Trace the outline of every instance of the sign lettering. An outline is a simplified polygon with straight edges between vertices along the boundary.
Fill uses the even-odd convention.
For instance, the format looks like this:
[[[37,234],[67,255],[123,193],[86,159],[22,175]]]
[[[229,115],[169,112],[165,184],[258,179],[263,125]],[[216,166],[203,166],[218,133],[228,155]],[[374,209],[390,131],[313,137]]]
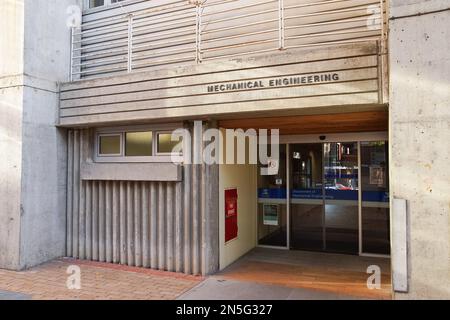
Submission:
[[[266,88],[270,88],[300,85],[303,84],[309,84],[331,82],[339,81],[340,78],[338,73],[324,73],[322,74],[306,75],[286,77],[272,78],[260,80],[256,80],[224,83],[220,84],[210,85],[207,88],[208,93],[233,91],[248,90]]]

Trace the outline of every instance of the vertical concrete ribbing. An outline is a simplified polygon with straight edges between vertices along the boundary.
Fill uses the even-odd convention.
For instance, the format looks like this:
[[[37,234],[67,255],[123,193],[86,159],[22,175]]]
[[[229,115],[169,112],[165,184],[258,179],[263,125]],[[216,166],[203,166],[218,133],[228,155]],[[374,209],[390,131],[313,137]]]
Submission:
[[[69,167],[68,182],[68,217],[67,251],[69,256],[119,263],[194,274],[204,274],[208,268],[205,264],[207,217],[207,171],[203,165],[184,165],[184,176],[182,182],[142,182],[120,181],[81,181],[80,163],[93,160],[88,158],[89,148],[81,150],[90,137],[84,134],[87,131],[69,131],[68,162]]]
[[[202,173],[200,161],[202,158],[203,142],[202,137],[203,127],[197,130],[194,125],[193,142],[193,155],[194,162],[192,166],[192,187],[193,191],[192,196],[192,243],[191,241],[192,249],[192,273],[198,276],[201,272],[200,257],[201,252],[200,248],[202,220],[201,222],[201,202],[202,198],[201,191]]]
[[[119,211],[120,213],[119,190],[119,182],[114,181],[112,186],[113,188],[113,193],[112,197],[113,201],[112,208],[113,220],[112,225],[113,231],[112,229],[113,245],[113,263],[120,263],[120,223],[119,225],[120,220]]]
[[[166,223],[167,237],[166,235],[167,241],[166,251],[167,253],[167,271],[174,271],[174,190],[173,183],[167,183],[167,199],[166,212],[167,216]]]
[[[99,261],[104,262],[106,261],[106,241],[105,228],[106,224],[105,217],[105,182],[100,180],[99,185],[99,241]]]
[[[85,186],[86,190],[86,219],[85,217],[86,225],[86,237],[85,248],[86,246],[85,255],[86,259],[91,260],[92,258],[92,201],[92,187],[93,183],[91,181],[87,181]]]
[[[134,265],[134,211],[133,209],[134,201],[132,185],[132,182],[128,182],[127,185],[127,214],[126,212],[127,218],[127,263],[130,267]]]
[[[158,231],[157,233],[158,227],[157,220],[158,202],[158,196],[157,187],[156,183],[151,183],[150,201],[151,205],[150,224],[151,231],[150,232],[150,240],[151,238],[150,247],[150,253],[151,259],[150,264],[152,269],[158,269],[158,237],[157,239]]]
[[[141,230],[142,226],[141,213],[141,188],[142,184],[138,182],[135,182],[133,188],[134,186],[134,232],[135,240],[134,238],[135,248],[135,266],[142,267],[142,240],[141,238],[142,234]]]
[[[79,224],[78,233],[79,231],[78,240],[78,258],[85,259],[86,235],[86,229],[85,225],[86,221],[86,214],[85,212],[86,208],[86,204],[85,191],[86,185],[85,181],[82,181],[80,177],[81,173],[81,161],[83,161],[85,157],[86,151],[86,142],[87,130],[81,130],[80,133],[80,141],[79,146],[80,144],[79,152],[78,167],[80,171],[80,175],[78,176],[79,180],[80,187],[79,198],[79,207],[78,226]]]
[[[141,201],[142,209],[142,267],[148,268],[150,265],[150,252],[149,245],[150,247],[149,238],[149,209],[150,204],[149,203],[150,199],[149,188],[148,189],[149,184],[146,182],[144,182],[141,189],[141,195],[142,203]]]
[[[184,169],[184,214],[184,222],[183,220],[184,226],[184,273],[190,274],[192,270],[191,265],[192,265],[191,256],[192,258],[191,251],[191,227],[192,223],[191,214],[191,197],[192,193],[191,184],[191,165],[186,165]]]
[[[184,267],[183,261],[185,256],[183,254],[184,250],[184,235],[183,222],[184,224],[183,217],[183,183],[176,183],[175,192],[175,252],[175,272],[182,272]]]
[[[112,184],[110,181],[106,181],[105,184],[105,237],[106,241],[105,248],[105,258],[106,262],[112,262]]]
[[[166,215],[165,208],[166,210],[165,200],[166,202],[165,195],[165,186],[163,182],[159,182],[158,185],[158,226],[158,231],[157,229],[158,237],[158,267],[161,271],[166,269],[166,261],[165,248],[167,244],[165,240],[165,223]]]
[[[66,232],[66,256],[73,256],[73,244],[72,246],[73,238],[73,202],[74,182],[73,178],[74,170],[74,150],[75,146],[74,139],[74,131],[69,129],[68,136],[68,162],[67,185],[67,218],[66,225],[67,223]]]
[[[119,199],[120,205],[120,260],[120,264],[127,264],[127,240],[126,242],[127,234],[127,225],[126,212],[127,208],[126,193],[126,182],[121,181],[119,186],[120,200]]]
[[[92,196],[92,248],[92,258],[95,262],[99,260],[99,243],[100,241],[99,234],[99,183],[100,182],[96,181],[92,183],[93,187]]]
[[[201,221],[201,229],[200,227],[201,234],[201,238],[198,244],[200,247],[200,251],[201,253],[199,258],[201,265],[201,274],[205,274],[207,271],[206,262],[204,258],[206,253],[206,232],[207,224],[206,213],[207,199],[206,195],[207,189],[206,191],[207,182],[206,165],[201,164],[201,176],[200,181],[201,197],[200,201],[201,211],[200,217]]]
[[[72,241],[72,256],[78,259],[79,255],[78,249],[79,235],[79,209],[80,179],[80,131],[74,131],[74,153],[73,160],[74,158],[73,170],[73,185],[74,183],[73,192],[73,204],[72,227],[73,238]]]
[[[201,195],[199,193],[200,188],[199,183],[199,175],[200,171],[199,169],[199,165],[195,164],[192,167],[192,203],[192,237],[191,241],[192,251],[192,273],[197,276],[200,272],[199,259],[200,223],[200,208],[199,204]]]
[[[150,202],[151,204],[150,215],[150,266],[153,270],[158,268],[158,215],[157,217],[158,211],[158,191],[156,183],[152,182],[150,188]]]

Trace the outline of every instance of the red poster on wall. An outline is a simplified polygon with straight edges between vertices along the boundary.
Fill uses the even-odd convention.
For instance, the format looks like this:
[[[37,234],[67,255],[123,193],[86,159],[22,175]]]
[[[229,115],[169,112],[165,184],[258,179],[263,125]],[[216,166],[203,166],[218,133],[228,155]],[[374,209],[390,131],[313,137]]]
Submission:
[[[225,242],[227,242],[237,238],[238,234],[238,214],[237,207],[238,193],[237,189],[229,189],[225,191]]]

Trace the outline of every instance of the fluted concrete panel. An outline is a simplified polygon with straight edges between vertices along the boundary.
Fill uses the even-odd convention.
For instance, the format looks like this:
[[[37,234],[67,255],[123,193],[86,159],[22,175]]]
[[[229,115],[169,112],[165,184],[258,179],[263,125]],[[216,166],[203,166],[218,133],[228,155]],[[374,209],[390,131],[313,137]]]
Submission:
[[[69,169],[68,175],[67,220],[67,256],[76,258],[163,270],[199,275],[216,268],[213,266],[205,267],[204,249],[207,245],[208,239],[205,235],[207,215],[216,214],[214,210],[206,211],[208,198],[207,189],[204,185],[208,171],[200,165],[186,165],[183,169],[183,181],[101,181],[80,179],[80,165],[85,161],[90,161],[88,152],[85,146],[89,144],[89,129],[69,131],[68,161]]]

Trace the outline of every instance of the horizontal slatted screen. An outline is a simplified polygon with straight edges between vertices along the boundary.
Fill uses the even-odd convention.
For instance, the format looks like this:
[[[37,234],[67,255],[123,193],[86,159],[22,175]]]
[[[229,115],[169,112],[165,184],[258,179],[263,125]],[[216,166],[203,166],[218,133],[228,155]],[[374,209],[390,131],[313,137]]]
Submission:
[[[135,11],[130,7],[130,14],[120,14],[110,17],[103,16],[98,19],[93,19],[83,24],[81,30],[73,30],[73,77],[78,78],[87,78],[95,76],[104,76],[118,74],[129,71],[173,64],[190,63],[195,62],[196,56],[196,7],[185,1],[159,1],[160,5],[155,6],[151,0],[152,7]]]
[[[380,66],[377,42],[335,45],[324,49],[296,49],[296,54],[279,53],[271,56],[266,55],[256,58],[250,57],[229,62],[225,65],[215,64],[185,67],[181,70],[173,69],[152,71],[126,76],[98,79],[67,83],[61,87],[60,124],[65,126],[121,122],[137,120],[173,119],[191,116],[227,114],[242,112],[277,112],[283,110],[320,107],[324,106],[369,105],[382,103],[380,81]],[[263,82],[266,86],[258,88],[237,88],[230,90],[214,90],[227,85],[247,83]],[[280,86],[270,86],[270,82],[281,79],[292,81]],[[318,77],[316,82],[299,81],[301,77],[311,78]],[[331,75],[336,75],[335,80],[330,79]]]
[[[121,16],[108,19],[86,23],[81,30],[73,30],[73,48],[72,65],[73,77],[77,77],[86,78],[92,76],[98,76],[118,73],[127,72],[128,68],[128,18]]]
[[[381,21],[381,2],[378,0],[330,0],[326,1],[308,0],[284,0],[284,10],[285,48],[291,48],[336,43],[350,42],[374,39],[380,39],[382,26]]]
[[[245,1],[213,1],[210,3],[206,2],[202,8],[202,17],[200,33],[201,37],[201,43],[200,48],[202,55],[202,60],[208,60],[226,57],[271,51],[277,51],[279,44],[279,0],[247,0]]]
[[[111,15],[101,14],[85,16],[83,25],[73,31],[72,79],[82,79],[164,67],[174,65],[204,63],[208,61],[252,54],[269,53],[293,48],[372,40],[379,40],[385,37],[384,0],[223,0],[189,1],[161,0],[157,1],[140,2],[138,6],[128,6],[121,11],[113,10]]]
[[[131,66],[132,70],[141,70],[150,67],[164,66],[170,64],[177,64],[195,62],[196,58],[196,8],[184,1],[185,2],[175,7],[157,12],[138,13],[134,16],[133,21],[132,65]]]

